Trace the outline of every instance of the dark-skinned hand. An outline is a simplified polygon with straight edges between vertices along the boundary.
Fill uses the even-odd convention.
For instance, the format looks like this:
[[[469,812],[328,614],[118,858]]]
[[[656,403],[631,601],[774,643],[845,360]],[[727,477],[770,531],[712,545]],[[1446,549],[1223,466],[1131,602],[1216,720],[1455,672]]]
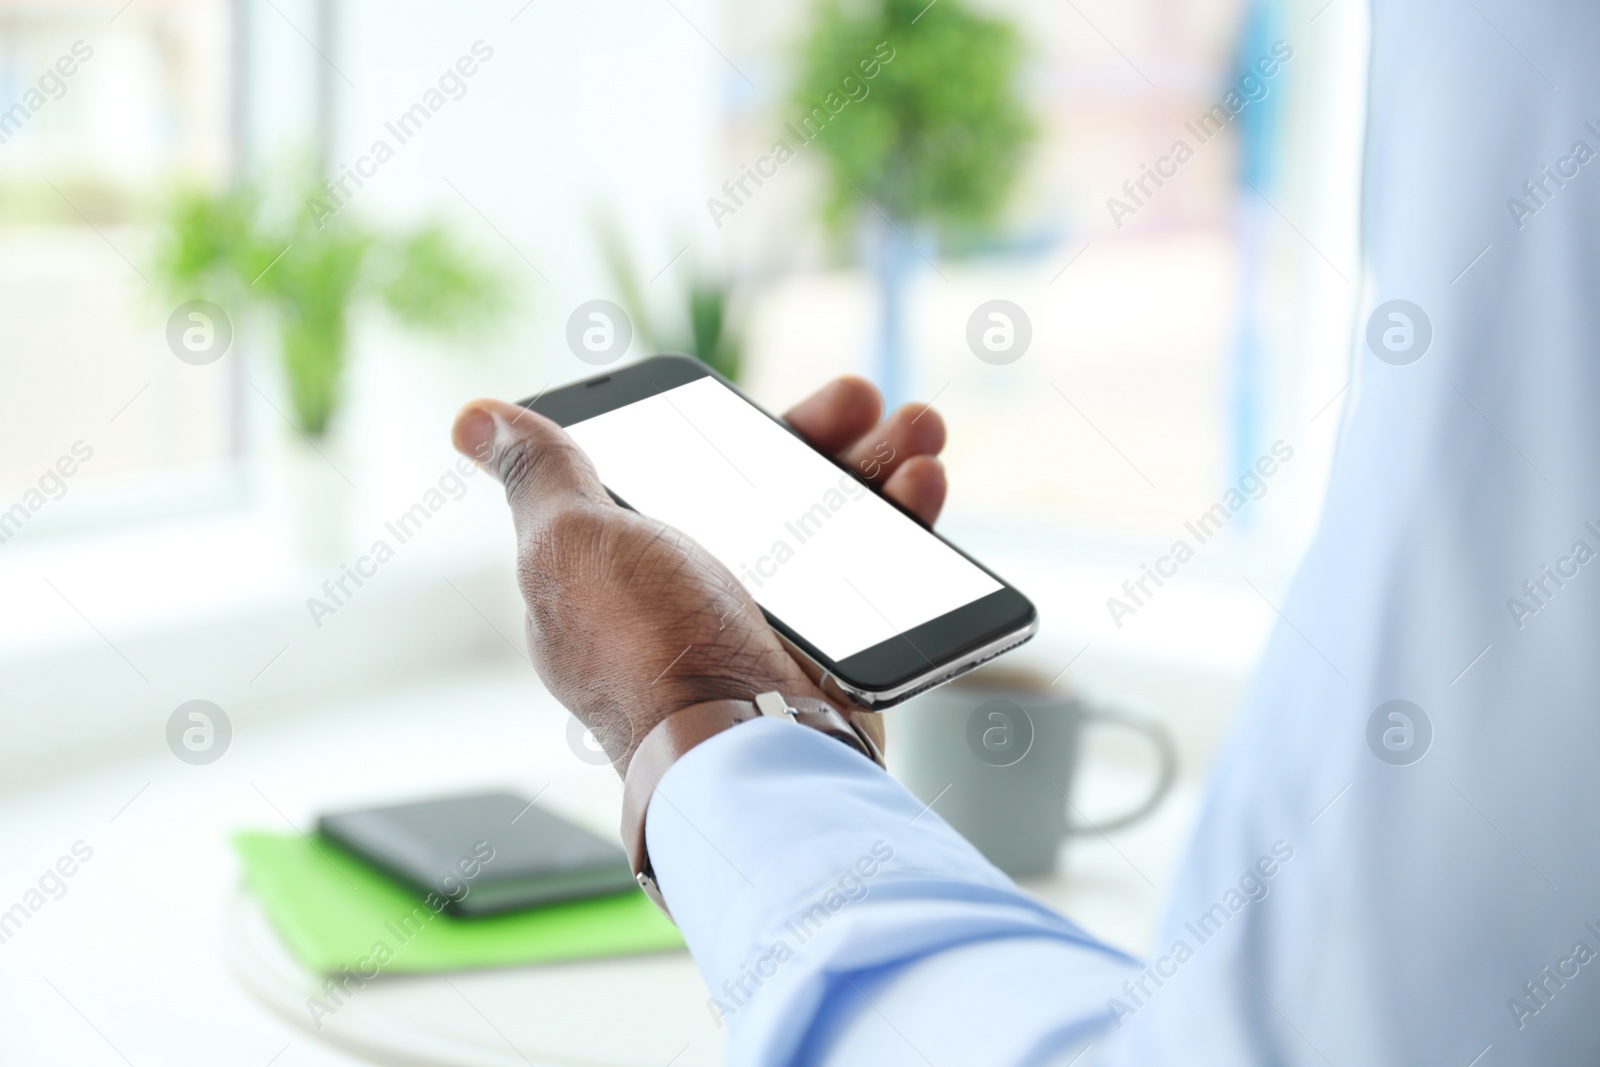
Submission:
[[[648,731],[669,714],[697,703],[722,699],[748,700],[763,690],[827,699],[781,642],[755,603],[731,573],[696,542],[668,525],[618,506],[606,493],[589,459],[557,424],[515,404],[485,398],[466,405],[457,416],[452,436],[456,449],[475,459],[504,485],[517,534],[517,574],[526,609],[526,637],[534,665],[551,692],[591,730],[621,774]],[[936,411],[908,404],[880,423],[882,401],[872,384],[847,376],[825,386],[785,415],[787,423],[812,445],[850,467],[866,482],[931,525],[943,505],[947,486],[937,454],[944,445],[945,429]],[[858,708],[840,708],[853,716],[882,743],[879,717]]]

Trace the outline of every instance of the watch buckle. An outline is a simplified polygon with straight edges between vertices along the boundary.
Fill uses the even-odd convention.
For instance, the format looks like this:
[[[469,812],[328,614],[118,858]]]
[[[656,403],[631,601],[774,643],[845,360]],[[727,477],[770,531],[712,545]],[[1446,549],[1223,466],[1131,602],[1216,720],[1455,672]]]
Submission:
[[[670,920],[674,921],[652,873],[641,871],[635,874],[635,881],[655,906]]]
[[[776,691],[770,691],[758,694],[754,698],[754,703],[763,716],[775,718],[785,718],[791,721],[796,721],[795,717],[798,713],[797,709],[789,705],[785,697]]]

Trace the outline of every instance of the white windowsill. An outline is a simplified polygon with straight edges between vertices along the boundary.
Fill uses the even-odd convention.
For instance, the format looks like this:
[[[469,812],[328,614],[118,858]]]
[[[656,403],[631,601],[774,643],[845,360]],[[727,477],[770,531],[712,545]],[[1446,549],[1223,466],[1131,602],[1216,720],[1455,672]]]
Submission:
[[[0,672],[6,745],[0,752],[0,775],[15,783],[60,763],[163,742],[166,719],[179,704],[192,699],[214,700],[239,722],[327,692],[364,690],[398,678],[436,674],[476,659],[506,661],[524,656],[520,602],[514,587],[512,536],[500,502],[483,494],[407,545],[319,628],[306,605],[341,566],[294,559],[281,522],[261,513],[242,512],[196,517],[141,529],[14,542],[0,557]],[[1118,630],[1109,620],[1104,600],[1139,571],[1138,550],[956,518],[944,532],[1036,600],[1042,621],[1039,637],[1012,656],[1070,691],[1147,706],[1189,735],[1184,747],[1211,752],[1231,717],[1233,701],[1270,628],[1273,612],[1243,581],[1230,578],[1227,559],[1199,561]],[[1192,679],[1197,696],[1180,708],[1167,699],[1171,686],[1145,687],[1152,666]]]
[[[451,515],[406,545],[368,581],[317,626],[306,603],[342,573],[339,562],[310,562],[293,557],[282,523],[260,513],[233,512],[144,527],[57,538],[15,539],[0,556],[0,694],[0,724],[8,741],[0,750],[0,778],[15,785],[69,759],[75,763],[134,747],[163,744],[166,717],[187,699],[207,699],[221,705],[237,725],[267,710],[314,696],[454,667],[472,659],[524,656],[508,523],[463,523]]]

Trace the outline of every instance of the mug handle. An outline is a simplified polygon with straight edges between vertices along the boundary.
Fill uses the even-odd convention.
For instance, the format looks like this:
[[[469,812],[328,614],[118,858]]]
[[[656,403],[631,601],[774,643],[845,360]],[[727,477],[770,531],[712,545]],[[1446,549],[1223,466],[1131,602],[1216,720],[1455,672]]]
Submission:
[[[1177,776],[1178,764],[1176,747],[1170,732],[1165,725],[1150,717],[1119,709],[1086,707],[1077,712],[1085,722],[1098,722],[1119,725],[1142,735],[1153,744],[1160,766],[1160,772],[1154,789],[1144,801],[1128,812],[1096,825],[1078,826],[1069,825],[1067,834],[1104,833],[1119,830],[1135,824],[1153,812],[1171,789]]]

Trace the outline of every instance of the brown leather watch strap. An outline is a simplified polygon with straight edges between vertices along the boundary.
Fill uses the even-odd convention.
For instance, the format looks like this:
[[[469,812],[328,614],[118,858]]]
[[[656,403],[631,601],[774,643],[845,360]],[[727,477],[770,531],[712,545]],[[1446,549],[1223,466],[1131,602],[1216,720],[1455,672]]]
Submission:
[[[654,727],[635,750],[625,776],[621,828],[623,841],[636,881],[656,905],[671,918],[658,887],[646,848],[645,826],[649,803],[662,777],[681,756],[710,737],[759,716],[786,718],[834,737],[883,767],[885,759],[871,738],[844,715],[825,702],[810,698],[786,699],[777,693],[762,693],[753,701],[726,700],[697,704],[673,713]]]

